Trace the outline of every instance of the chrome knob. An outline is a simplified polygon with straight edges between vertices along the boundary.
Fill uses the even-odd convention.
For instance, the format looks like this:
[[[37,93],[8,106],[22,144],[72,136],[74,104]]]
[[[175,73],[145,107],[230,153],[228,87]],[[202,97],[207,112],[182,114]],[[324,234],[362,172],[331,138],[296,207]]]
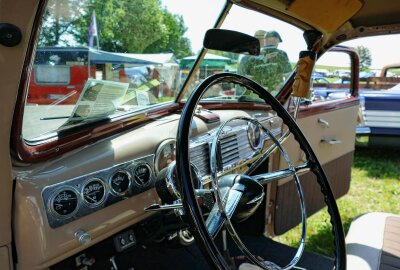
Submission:
[[[91,241],[91,237],[89,233],[85,231],[80,229],[75,232],[75,237],[82,245],[86,245],[90,243]]]

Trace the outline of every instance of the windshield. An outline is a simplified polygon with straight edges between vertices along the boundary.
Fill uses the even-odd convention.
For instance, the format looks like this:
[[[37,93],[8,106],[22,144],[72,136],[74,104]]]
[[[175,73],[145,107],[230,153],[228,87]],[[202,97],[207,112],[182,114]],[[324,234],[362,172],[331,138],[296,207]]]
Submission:
[[[223,22],[221,28],[238,31],[254,36],[260,41],[261,51],[260,56],[252,56],[209,50],[199,64],[198,69],[191,71],[198,56],[202,49],[203,38],[207,30],[213,27],[225,4],[223,0],[184,1],[166,0],[125,0],[88,1],[68,0],[49,0],[44,16],[31,71],[23,122],[23,137],[29,143],[39,143],[59,135],[61,131],[100,121],[111,121],[134,114],[145,112],[149,109],[162,106],[168,106],[175,101],[185,84],[185,92],[181,97],[186,98],[198,84],[210,75],[222,72],[234,72],[255,80],[273,95],[277,94],[294,69],[300,51],[306,48],[302,35],[302,30],[263,14],[234,5]],[[244,97],[250,92],[236,85],[224,84],[205,95],[202,99],[225,102],[252,101],[255,99]]]
[[[128,1],[114,0],[90,0],[85,1],[71,0],[49,0],[42,22],[29,83],[23,123],[23,136],[25,140],[35,142],[54,136],[62,130],[101,120],[109,120],[171,103],[175,100],[187,75],[186,70],[181,69],[180,63],[188,57],[196,57],[202,46],[202,39],[206,30],[212,27],[224,5],[224,1],[207,0],[194,3],[190,1],[156,0],[132,0]],[[202,16],[198,10],[204,10]],[[212,7],[207,11],[204,7]]]

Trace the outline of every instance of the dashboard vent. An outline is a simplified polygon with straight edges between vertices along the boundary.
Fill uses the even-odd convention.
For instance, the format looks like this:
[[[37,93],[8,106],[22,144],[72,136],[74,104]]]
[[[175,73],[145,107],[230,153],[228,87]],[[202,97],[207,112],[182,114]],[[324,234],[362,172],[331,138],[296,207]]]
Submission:
[[[209,144],[207,143],[202,143],[190,148],[190,159],[193,164],[195,164],[201,176],[207,175],[210,174],[210,167],[209,148]]]
[[[233,164],[237,164],[236,163],[239,159],[238,137],[237,134],[233,134],[225,137],[220,140],[220,148],[222,168],[225,168],[225,166]]]

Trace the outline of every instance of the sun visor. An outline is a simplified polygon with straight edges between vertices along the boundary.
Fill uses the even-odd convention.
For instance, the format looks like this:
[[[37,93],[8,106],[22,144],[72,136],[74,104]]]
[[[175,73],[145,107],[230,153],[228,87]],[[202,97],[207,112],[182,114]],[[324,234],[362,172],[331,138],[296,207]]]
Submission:
[[[292,2],[288,7],[288,11],[304,21],[308,22],[312,25],[320,27],[328,32],[332,32],[336,30],[347,21],[356,13],[359,11],[363,4],[362,0],[313,0],[301,1],[297,0]]]

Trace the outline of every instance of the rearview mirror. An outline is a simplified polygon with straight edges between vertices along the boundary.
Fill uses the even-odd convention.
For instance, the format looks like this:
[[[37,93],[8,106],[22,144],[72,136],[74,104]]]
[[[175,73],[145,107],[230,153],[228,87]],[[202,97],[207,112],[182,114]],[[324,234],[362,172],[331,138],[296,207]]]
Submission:
[[[260,55],[260,43],[258,39],[252,36],[239,32],[230,30],[222,29],[210,29],[206,32],[203,44],[203,46],[208,49],[237,53],[247,53],[251,55]]]

